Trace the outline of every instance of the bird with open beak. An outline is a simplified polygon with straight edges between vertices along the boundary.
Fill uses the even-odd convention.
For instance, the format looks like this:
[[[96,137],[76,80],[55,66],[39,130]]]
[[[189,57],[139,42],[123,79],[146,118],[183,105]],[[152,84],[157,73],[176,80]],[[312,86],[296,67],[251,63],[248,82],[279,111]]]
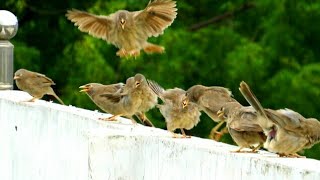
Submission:
[[[131,116],[136,115],[139,119],[145,123],[151,122],[145,115],[145,113],[154,107],[157,103],[157,96],[149,87],[146,79],[144,75],[138,73],[133,77],[128,78],[124,87],[122,91],[118,91],[117,93],[104,93],[99,96],[104,97],[118,105],[124,110],[118,113],[111,117],[111,119],[116,118],[120,116],[124,116],[130,118],[134,122],[136,121]]]
[[[19,89],[28,93],[33,97],[32,99],[28,100],[28,102],[32,102],[38,99],[40,99],[45,95],[51,95],[55,97],[60,103],[64,105],[63,101],[58,97],[52,88],[51,85],[55,85],[55,83],[49,78],[42,74],[24,69],[20,69],[15,72],[14,77],[16,84]]]
[[[116,54],[121,57],[139,56],[141,48],[147,53],[164,53],[164,47],[147,42],[149,37],[156,37],[162,34],[166,28],[172,24],[177,15],[176,2],[171,0],[155,0],[150,2],[144,10],[130,12],[126,10],[119,10],[107,16],[100,15],[96,15],[74,9],[68,11],[66,15],[69,20],[75,23],[79,30],[83,32],[86,32],[95,37],[100,38],[114,45],[120,49]]]
[[[82,89],[79,91],[82,92],[86,93],[95,104],[101,109],[106,112],[114,115],[117,114],[121,114],[124,110],[122,105],[113,101],[108,99],[108,98],[101,96],[100,95],[108,93],[111,94],[120,93],[122,92],[125,85],[125,84],[121,83],[106,85],[105,85],[98,83],[90,83],[81,86],[78,88]],[[148,119],[144,119],[144,122],[143,120],[139,118],[144,115],[139,114],[136,114],[137,118],[143,123],[148,126],[155,126]],[[105,120],[109,120],[111,121],[116,119],[112,117],[112,116],[108,118],[101,118],[101,119]],[[128,117],[131,118],[133,117]]]

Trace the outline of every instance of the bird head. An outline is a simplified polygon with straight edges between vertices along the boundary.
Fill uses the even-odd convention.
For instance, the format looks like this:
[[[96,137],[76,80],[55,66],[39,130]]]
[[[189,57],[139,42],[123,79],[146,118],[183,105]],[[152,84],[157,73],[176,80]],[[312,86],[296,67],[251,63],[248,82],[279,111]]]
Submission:
[[[123,11],[122,10],[119,14],[118,18],[119,24],[122,29],[123,30],[124,30],[127,23],[127,12]]]
[[[141,74],[136,74],[134,77],[135,82],[135,86],[136,88],[140,86],[140,85],[146,81],[145,77]]]
[[[24,77],[28,72],[28,70],[24,69],[20,69],[16,71],[14,75],[14,79],[13,77],[14,80],[18,80]]]

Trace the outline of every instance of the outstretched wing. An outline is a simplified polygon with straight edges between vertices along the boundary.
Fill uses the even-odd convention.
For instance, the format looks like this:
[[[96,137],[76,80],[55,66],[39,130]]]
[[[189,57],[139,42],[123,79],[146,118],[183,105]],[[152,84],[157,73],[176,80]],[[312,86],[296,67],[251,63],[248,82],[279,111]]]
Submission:
[[[110,32],[114,23],[112,16],[114,14],[112,14],[108,16],[90,14],[90,13],[82,11],[75,9],[71,9],[73,10],[68,10],[66,16],[69,20],[75,23],[75,27],[76,25],[80,31],[85,32],[95,37],[103,39],[107,41],[109,41],[110,37]]]
[[[155,1],[150,1],[146,8],[143,10],[139,11],[135,11],[133,15],[136,26],[139,28],[139,32],[147,37],[151,37],[152,36],[156,37],[161,34],[163,33],[164,29],[171,25],[176,17],[177,13],[176,2],[171,0],[153,0]]]

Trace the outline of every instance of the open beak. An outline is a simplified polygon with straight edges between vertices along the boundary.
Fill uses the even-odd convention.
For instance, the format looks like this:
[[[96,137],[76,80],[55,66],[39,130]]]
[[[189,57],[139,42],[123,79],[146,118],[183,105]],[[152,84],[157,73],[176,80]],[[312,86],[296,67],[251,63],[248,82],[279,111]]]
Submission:
[[[79,87],[81,90],[78,92],[88,92],[89,91],[89,87],[87,85],[84,85]]]
[[[15,75],[13,79],[16,80],[20,78],[20,77]]]
[[[224,112],[221,110],[220,110],[217,112],[218,118],[223,119],[224,119]]]

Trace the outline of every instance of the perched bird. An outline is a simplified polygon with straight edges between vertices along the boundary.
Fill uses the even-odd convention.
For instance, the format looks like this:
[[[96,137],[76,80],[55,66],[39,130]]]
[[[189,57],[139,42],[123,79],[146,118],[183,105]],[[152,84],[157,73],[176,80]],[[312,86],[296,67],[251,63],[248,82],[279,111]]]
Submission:
[[[262,146],[266,139],[262,129],[257,122],[257,117],[256,112],[254,108],[250,106],[243,106],[238,102],[228,102],[217,112],[218,116],[226,121],[226,125],[230,135],[234,141],[240,148],[234,152],[247,152],[249,151],[240,151],[244,148],[249,148],[253,150],[249,152],[255,152]]]
[[[126,10],[119,10],[114,13],[107,16],[101,15],[96,15],[74,9],[67,11],[66,17],[73,22],[74,22],[80,31],[86,32],[95,37],[100,38],[114,45],[120,49],[116,54],[121,57],[134,56],[139,56],[141,48],[147,53],[160,53],[164,52],[164,47],[147,42],[148,37],[156,37],[162,34],[165,29],[172,24],[177,15],[176,2],[171,0],[155,0],[150,2],[144,10],[130,12]]]
[[[111,117],[111,119],[116,118],[120,116],[125,116],[129,118],[134,122],[133,115],[137,115],[140,120],[144,122],[148,120],[144,113],[148,111],[154,107],[157,103],[157,96],[148,86],[146,78],[141,74],[137,74],[133,77],[128,78],[124,87],[122,91],[118,91],[117,93],[105,93],[100,95],[101,97],[105,97],[116,104],[122,107],[123,111],[118,113]]]
[[[114,94],[112,93],[118,93],[122,92],[125,85],[126,84],[121,83],[106,85],[101,84],[97,83],[90,83],[79,87],[81,89],[80,92],[85,92],[96,105],[104,111],[111,114],[121,114],[124,110],[122,105],[118,103],[114,103],[114,102],[105,97],[99,96],[106,93]],[[147,118],[143,123],[148,126],[153,126],[153,125]],[[142,121],[141,116],[145,115],[143,114],[139,114],[139,113],[135,115]],[[108,120],[113,120],[115,119],[105,118],[103,119]]]
[[[239,88],[242,94],[252,107],[256,110],[258,118],[257,117],[257,122],[262,128],[267,138],[264,144],[264,146],[268,151],[276,153],[281,156],[292,157],[300,157],[297,152],[305,148],[309,148],[320,141],[320,123],[317,119],[311,118],[305,118],[300,114],[296,112],[289,109],[282,109],[278,110],[264,109],[258,100],[252,92],[250,88],[245,82],[241,82]]]
[[[172,133],[174,138],[181,137],[174,133],[174,131],[179,128],[183,136],[182,138],[190,137],[185,134],[184,129],[189,130],[196,126],[200,120],[200,116],[201,114],[196,103],[190,102],[186,95],[186,91],[179,88],[165,90],[159,85],[155,82],[151,81],[148,81],[150,87],[158,96],[163,102],[163,104],[157,106],[164,117],[167,125],[167,130]]]
[[[49,78],[42,74],[24,69],[20,69],[16,71],[14,75],[14,79],[18,88],[30,94],[33,98],[27,102],[33,102],[37,99],[41,99],[45,94],[54,96],[60,103],[64,105],[63,101],[56,95],[54,91],[51,87],[51,85],[55,85],[55,83]]]
[[[214,86],[209,87],[201,85],[194,85],[187,90],[186,94],[190,100],[190,101],[195,103],[199,106],[200,110],[205,112],[213,121],[218,122],[220,122],[211,130],[210,137],[214,137],[214,134],[220,134],[219,138],[223,135],[220,133],[216,131],[223,125],[224,121],[220,121],[220,119],[217,114],[217,113],[221,108],[224,105],[229,102],[237,102],[232,96],[232,94],[230,90],[226,88],[222,87]],[[214,138],[213,139],[217,140],[219,139]]]

